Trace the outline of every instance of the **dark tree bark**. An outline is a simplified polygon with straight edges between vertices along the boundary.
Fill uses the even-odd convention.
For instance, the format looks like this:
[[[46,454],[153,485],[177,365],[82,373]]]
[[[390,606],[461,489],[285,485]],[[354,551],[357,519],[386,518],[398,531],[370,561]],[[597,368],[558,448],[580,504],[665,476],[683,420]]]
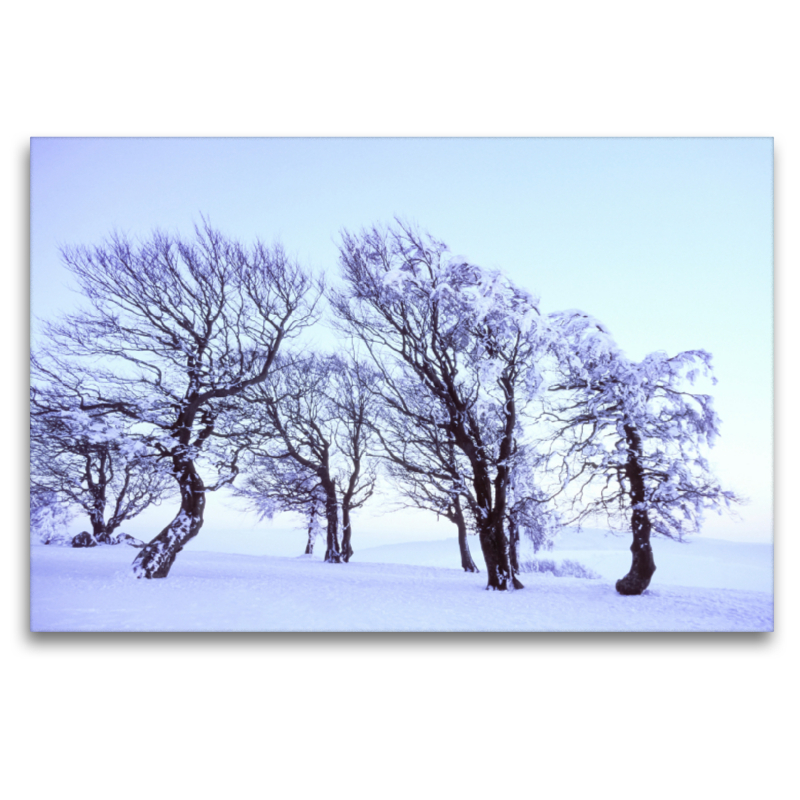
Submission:
[[[473,448],[468,448],[467,453],[473,465],[474,483],[480,518],[478,522],[479,537],[488,572],[488,582],[487,589],[504,591],[525,588],[516,576],[511,562],[509,541],[505,529],[508,484],[510,476],[509,461],[511,455],[516,417],[513,388],[506,375],[501,381],[506,397],[504,434],[502,438],[494,483],[494,503],[492,507],[492,484],[485,460],[479,453],[474,453]]]
[[[342,558],[338,538],[338,514],[335,484],[328,474],[326,469],[325,474],[320,475],[321,482],[325,495],[325,502],[327,529],[327,543],[324,561],[328,563],[342,563]]]
[[[206,501],[206,488],[192,461],[175,457],[176,477],[180,488],[181,506],[177,515],[154,539],[144,546],[133,563],[133,573],[138,578],[166,578],[178,554],[187,542],[198,534],[203,524]]]
[[[351,527],[350,508],[348,503],[343,502],[342,507],[342,545],[341,550],[343,562],[347,563],[354,553],[351,543]]]
[[[206,486],[198,473],[194,462],[187,454],[192,443],[198,449],[213,432],[213,418],[206,408],[201,411],[203,399],[191,387],[195,385],[195,375],[191,374],[193,379],[187,392],[185,407],[179,416],[173,436],[177,441],[172,453],[173,473],[178,485],[181,501],[181,505],[178,514],[158,535],[145,546],[133,562],[132,570],[135,577],[150,579],[167,577],[175,559],[186,543],[198,534],[203,524],[206,501]],[[201,429],[194,442],[190,439],[198,414],[201,421]]]
[[[456,496],[453,500],[452,513],[451,520],[456,524],[458,532],[458,539],[462,568],[467,572],[478,573],[479,571],[472,558],[469,548],[468,541],[467,526],[459,498]]]
[[[486,563],[488,575],[487,589],[502,591],[525,588],[514,573],[510,559],[508,540],[502,528],[503,523],[492,519],[479,526],[479,537],[482,550]]]
[[[630,495],[633,508],[632,517],[632,527],[633,541],[631,546],[632,562],[630,571],[616,583],[616,590],[622,595],[639,595],[647,588],[656,569],[650,540],[651,523],[646,509],[639,506],[645,501],[645,487],[642,467],[640,460],[642,452],[642,439],[633,424],[624,424],[624,429],[628,446],[628,457],[625,469],[626,476],[630,484]]]
[[[491,466],[486,458],[482,435],[476,418],[459,397],[455,373],[446,373],[441,377],[430,374],[430,383],[442,400],[449,417],[445,428],[454,445],[460,449],[470,462],[475,503],[475,514],[479,540],[486,564],[488,576],[487,590],[504,591],[525,588],[515,576],[509,558],[509,544],[505,529],[507,494],[510,472],[508,465],[514,440],[513,435],[516,419],[512,382],[506,375],[501,384],[506,392],[504,429],[493,481],[491,475]]]
[[[111,543],[111,538],[108,530],[103,518],[101,511],[98,515],[94,509],[90,515],[90,520],[92,527],[92,534],[98,543],[105,544]]]
[[[518,526],[515,519],[512,516],[509,520],[509,557],[511,568],[517,575],[520,570],[518,556],[518,547],[520,538]]]
[[[491,483],[488,472],[482,459],[478,458],[473,463],[474,485],[478,513],[477,524],[479,540],[486,564],[488,576],[487,589],[492,590],[504,591],[523,588],[522,584],[514,575],[510,561],[508,539],[504,530],[505,512],[504,498],[505,494],[504,486],[500,473],[494,489],[500,493],[495,498],[496,504],[492,508],[491,499]]]

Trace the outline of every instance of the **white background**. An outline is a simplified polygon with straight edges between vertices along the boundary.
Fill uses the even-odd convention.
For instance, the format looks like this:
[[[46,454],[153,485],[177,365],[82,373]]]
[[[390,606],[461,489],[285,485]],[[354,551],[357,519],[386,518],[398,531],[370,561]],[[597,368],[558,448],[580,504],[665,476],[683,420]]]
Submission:
[[[389,6],[366,2],[281,4],[279,9],[243,4],[152,2],[112,6],[97,2],[19,4],[4,15],[2,204],[5,286],[2,322],[8,357],[5,413],[13,444],[3,466],[4,507],[10,510],[3,608],[4,780],[11,797],[164,797],[433,796],[523,796],[778,797],[791,795],[790,766],[796,753],[797,677],[796,587],[791,583],[798,552],[789,504],[797,481],[797,430],[792,421],[798,261],[798,155],[796,26],[785,3],[675,2],[666,7],[626,2],[532,5],[429,2]],[[775,137],[776,247],[776,633],[764,635],[628,636],[33,636],[28,630],[26,409],[28,296],[28,137],[66,135],[750,135]]]

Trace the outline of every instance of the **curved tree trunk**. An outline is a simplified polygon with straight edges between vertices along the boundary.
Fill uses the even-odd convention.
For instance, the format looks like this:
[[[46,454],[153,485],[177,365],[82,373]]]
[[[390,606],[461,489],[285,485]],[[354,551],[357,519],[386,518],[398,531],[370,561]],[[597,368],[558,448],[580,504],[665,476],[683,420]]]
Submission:
[[[461,558],[461,565],[465,572],[478,573],[479,571],[472,558],[469,548],[467,536],[467,528],[459,498],[456,496],[453,501],[453,510],[452,521],[456,524],[458,532],[458,541]]]
[[[348,502],[342,502],[342,539],[341,552],[344,563],[348,563],[354,552],[351,543],[351,531],[350,508]]]
[[[649,541],[650,535],[650,523],[645,512],[633,511],[633,542],[630,548],[632,555],[632,564],[629,572],[622,578],[616,582],[616,590],[622,595],[639,595],[647,588],[656,569],[651,545]]]
[[[193,463],[187,460],[176,463],[176,471],[181,497],[181,507],[177,517],[140,551],[133,563],[133,575],[138,578],[163,578],[167,576],[176,557],[186,543],[196,535],[202,526],[206,499],[205,486]]]
[[[646,508],[641,507],[645,499],[644,477],[639,458],[642,453],[642,443],[640,435],[633,425],[625,423],[624,428],[628,445],[628,460],[626,464],[626,475],[631,485],[632,521],[633,542],[630,549],[632,553],[632,563],[630,571],[616,583],[616,590],[622,595],[639,595],[647,588],[656,569],[650,542],[651,525]]]

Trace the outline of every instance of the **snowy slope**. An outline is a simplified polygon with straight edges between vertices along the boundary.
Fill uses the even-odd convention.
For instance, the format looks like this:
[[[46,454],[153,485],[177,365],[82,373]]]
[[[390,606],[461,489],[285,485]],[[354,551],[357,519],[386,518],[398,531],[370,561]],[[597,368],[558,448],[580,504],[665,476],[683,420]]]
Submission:
[[[31,627],[36,631],[766,631],[774,624],[772,591],[752,591],[771,570],[771,547],[760,553],[760,566],[736,549],[729,553],[720,577],[707,578],[697,564],[689,569],[698,585],[677,585],[656,575],[650,590],[640,597],[622,597],[615,592],[613,582],[627,567],[623,543],[613,538],[613,547],[602,550],[600,540],[582,540],[596,549],[567,550],[593,569],[606,558],[623,559],[606,565],[611,577],[593,580],[525,574],[525,590],[509,594],[485,592],[485,574],[470,575],[452,566],[458,564],[455,540],[387,546],[360,552],[353,564],[331,565],[306,557],[290,558],[183,551],[167,580],[138,581],[129,576],[134,550],[126,547],[100,547],[87,550],[39,546],[31,547]],[[694,561],[727,551],[708,539]],[[671,577],[669,550],[662,547],[655,557],[665,575]],[[724,582],[726,570],[729,586],[710,588],[702,582]],[[686,546],[677,545],[687,566]]]
[[[661,538],[654,539],[653,546],[657,570],[652,583],[653,590],[660,586],[686,586],[751,590],[773,593],[773,552],[771,544],[736,542],[698,537],[687,544]],[[585,529],[581,531],[568,530],[560,535],[552,552],[540,554],[546,559],[574,559],[613,583],[625,574],[630,566],[629,537],[611,534],[598,529]],[[430,542],[413,542],[375,547],[356,551],[353,561],[395,563],[455,568],[460,565],[457,540],[453,538]],[[471,555],[482,571],[485,567],[477,537],[469,537]]]

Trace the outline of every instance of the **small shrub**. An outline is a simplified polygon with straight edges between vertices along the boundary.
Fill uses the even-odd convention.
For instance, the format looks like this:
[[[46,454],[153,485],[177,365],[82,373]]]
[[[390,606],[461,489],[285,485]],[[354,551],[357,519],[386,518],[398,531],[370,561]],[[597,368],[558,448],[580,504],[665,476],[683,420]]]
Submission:
[[[551,559],[534,558],[520,563],[520,571],[530,573],[548,573],[552,574],[556,577],[573,577],[585,579],[600,579],[602,576],[578,562],[570,559],[565,559],[561,561],[557,562]]]

